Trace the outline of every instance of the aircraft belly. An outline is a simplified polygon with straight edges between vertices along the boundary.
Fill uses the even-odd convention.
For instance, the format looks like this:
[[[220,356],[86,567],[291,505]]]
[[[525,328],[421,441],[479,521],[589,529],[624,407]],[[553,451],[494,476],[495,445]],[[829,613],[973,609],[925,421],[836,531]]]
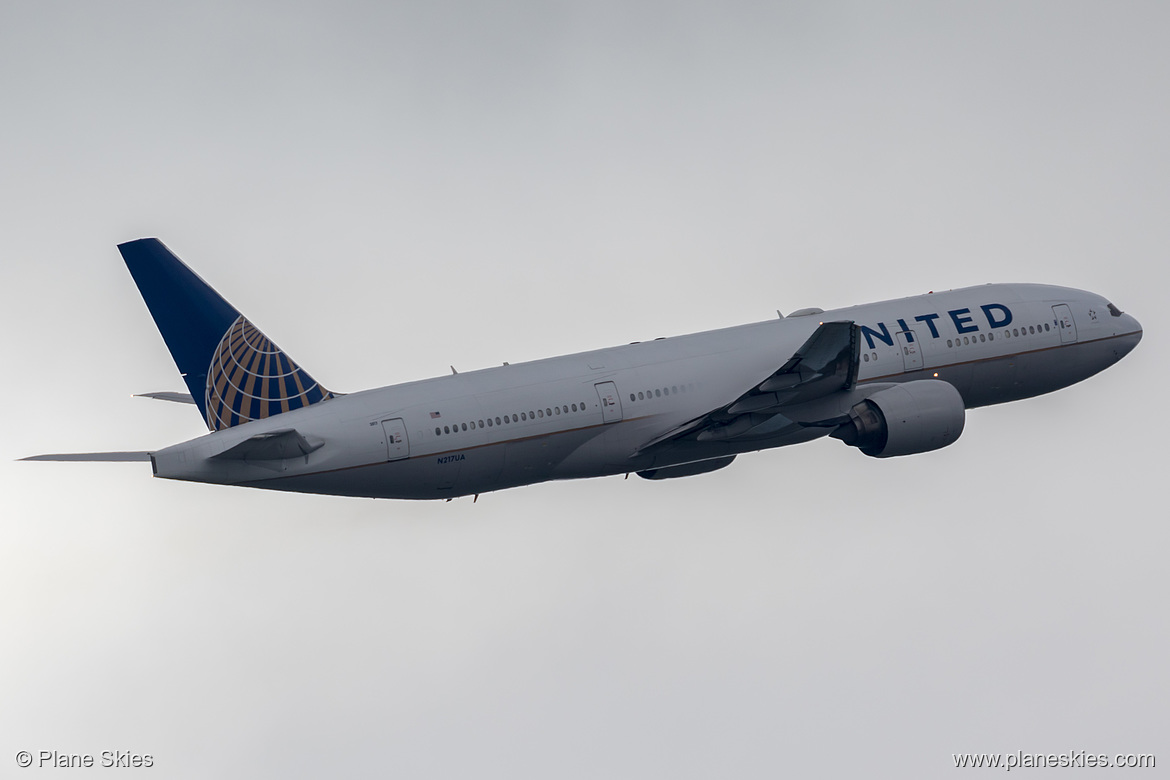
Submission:
[[[1081,342],[1016,354],[982,362],[974,370],[975,381],[968,393],[961,390],[967,408],[978,407],[1028,398],[1054,391],[1087,379],[1116,362],[1110,342],[1103,340],[1092,342]]]
[[[546,479],[575,479],[627,473],[635,469],[636,462],[629,456],[645,438],[637,421],[623,423],[606,425],[558,435],[559,456],[556,461],[549,463]]]
[[[515,485],[548,480],[555,464],[564,458],[563,445],[557,443],[557,437],[551,435],[527,438],[506,443],[503,455],[503,465],[498,484]]]
[[[455,495],[465,495],[493,490],[499,485],[501,471],[504,466],[508,444],[504,442],[472,448],[446,457],[454,460],[445,460],[439,457],[431,458],[441,470],[453,466],[458,469],[458,473],[453,475],[453,480],[443,480],[437,489]]]
[[[603,470],[594,465],[576,473],[577,469],[562,470],[558,467],[576,453],[580,447],[603,431],[599,427],[493,444],[440,454],[420,455],[400,460],[332,471],[247,483],[251,486],[271,489],[361,497],[416,499],[454,498],[556,479],[615,473],[622,469]]]
[[[441,477],[431,465],[435,460],[430,457],[430,463],[424,463],[422,457],[371,464],[364,466],[250,483],[246,486],[277,490],[355,497],[380,498],[431,499],[454,495],[453,487],[445,492],[440,491]]]
[[[1011,394],[1016,386],[1020,361],[1013,356],[985,361],[974,366],[972,370],[973,381],[971,390],[964,394],[965,403],[969,406],[985,405],[977,402],[984,398],[995,398]]]

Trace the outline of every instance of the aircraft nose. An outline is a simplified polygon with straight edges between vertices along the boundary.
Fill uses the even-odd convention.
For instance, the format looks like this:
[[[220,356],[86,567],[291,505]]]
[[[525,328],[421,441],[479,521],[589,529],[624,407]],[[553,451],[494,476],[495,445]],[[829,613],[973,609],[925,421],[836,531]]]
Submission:
[[[1141,340],[1143,335],[1143,330],[1139,322],[1132,316],[1128,314],[1121,314],[1118,330],[1120,338],[1118,339],[1119,345],[1119,357],[1124,356],[1134,349]]]

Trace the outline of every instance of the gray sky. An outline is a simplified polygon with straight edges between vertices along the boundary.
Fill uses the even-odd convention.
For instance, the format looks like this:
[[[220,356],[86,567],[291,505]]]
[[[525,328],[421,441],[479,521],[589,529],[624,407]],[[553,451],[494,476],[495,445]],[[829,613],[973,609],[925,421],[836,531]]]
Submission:
[[[1166,259],[1170,238],[1170,54],[1165,3],[305,3],[7,2],[0,6],[0,270],[7,390],[0,455],[0,766],[6,776],[18,750],[149,752],[160,777],[348,776],[550,778],[942,777],[956,752],[1153,753],[1170,766],[1165,480]],[[1146,340],[1116,368],[1052,396],[971,412],[961,441],[940,453],[878,462],[831,440],[746,456],[724,472],[672,482],[612,479],[535,486],[443,504],[297,496],[151,480],[145,465],[12,463],[34,452],[157,448],[204,432],[192,408],[129,397],[182,385],[114,244],[158,236],[326,386],[343,391],[756,320],[805,306],[834,307],[986,282],[1039,281],[1099,291],[1143,322]]]

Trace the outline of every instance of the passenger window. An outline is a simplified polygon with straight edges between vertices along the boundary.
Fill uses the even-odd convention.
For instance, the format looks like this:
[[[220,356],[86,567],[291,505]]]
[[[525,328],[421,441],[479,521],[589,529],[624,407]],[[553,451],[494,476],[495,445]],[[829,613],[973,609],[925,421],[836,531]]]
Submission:
[[[518,416],[515,414],[512,415],[512,420],[514,423],[519,421]]]
[[[679,393],[678,392],[678,387],[676,386],[672,386],[671,388],[671,392],[675,394]]]
[[[546,408],[545,411],[546,416],[552,416],[552,411],[550,408]]]
[[[435,429],[435,434],[436,436],[441,435],[442,431],[441,432],[441,428],[437,427]]]
[[[444,426],[443,430],[445,431],[443,432],[448,434],[450,433],[449,426]]]
[[[577,412],[578,408],[576,403],[573,403],[572,406],[572,410],[573,412]]]
[[[630,401],[633,402],[636,400],[635,395],[632,393],[630,393]]]
[[[496,424],[499,425],[501,424],[500,419],[501,418],[497,417],[495,419]]]
[[[468,430],[468,426],[467,423],[462,423],[462,431],[466,431]]]
[[[520,416],[522,421],[527,421],[527,415],[525,412],[521,412]]]
[[[483,428],[485,427],[484,421],[482,419],[478,421],[478,427],[482,429]]]
[[[952,348],[953,347],[952,340],[948,338],[947,343],[948,348]]]
[[[554,407],[555,411],[555,414],[559,416],[561,413],[561,408],[559,407]]]
[[[661,391],[657,389],[654,391],[656,397],[661,397]]]
[[[644,400],[644,395],[642,391],[639,391],[637,395],[639,400]]]

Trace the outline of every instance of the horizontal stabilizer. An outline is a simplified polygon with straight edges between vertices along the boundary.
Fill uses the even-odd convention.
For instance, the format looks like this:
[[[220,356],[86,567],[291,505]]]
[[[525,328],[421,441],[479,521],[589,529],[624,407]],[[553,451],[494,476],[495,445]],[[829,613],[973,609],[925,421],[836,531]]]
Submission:
[[[136,394],[134,397],[141,397],[180,403],[192,404],[196,403],[194,399],[190,394],[177,392],[166,391],[164,392],[156,392]]]
[[[238,460],[281,460],[305,456],[321,447],[325,442],[318,440],[311,442],[294,429],[282,429],[255,435],[245,440],[223,452],[212,457],[217,459]]]
[[[47,454],[27,457],[19,460],[26,461],[85,461],[124,462],[151,461],[151,451],[128,451],[123,452],[68,453],[56,454]]]

